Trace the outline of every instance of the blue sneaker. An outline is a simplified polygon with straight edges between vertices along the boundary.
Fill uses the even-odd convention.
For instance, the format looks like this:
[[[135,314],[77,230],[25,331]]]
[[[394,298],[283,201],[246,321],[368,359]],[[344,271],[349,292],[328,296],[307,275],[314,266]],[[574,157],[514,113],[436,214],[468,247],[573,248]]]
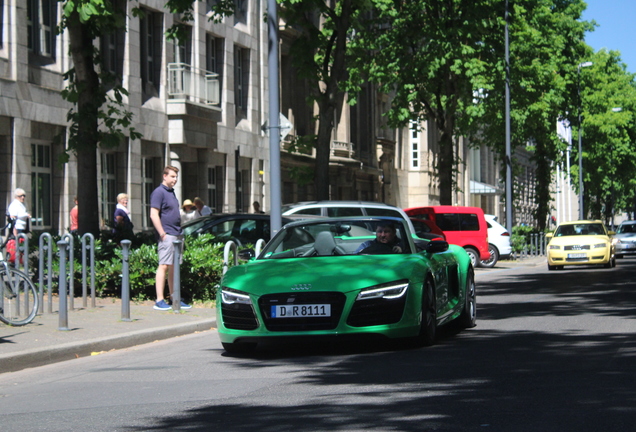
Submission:
[[[182,309],[191,309],[192,307],[192,306],[187,304],[182,301],[181,300],[180,307]]]
[[[163,299],[157,302],[156,302],[153,308],[156,310],[166,311],[171,309],[171,306],[166,303]]]

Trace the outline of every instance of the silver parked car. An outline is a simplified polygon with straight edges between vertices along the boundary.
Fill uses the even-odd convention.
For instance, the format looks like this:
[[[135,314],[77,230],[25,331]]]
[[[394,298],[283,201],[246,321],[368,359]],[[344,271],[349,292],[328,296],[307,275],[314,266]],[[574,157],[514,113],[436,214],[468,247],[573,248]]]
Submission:
[[[636,255],[636,220],[623,221],[616,229],[616,233],[613,237],[613,241],[615,246],[615,258],[623,258],[624,255]]]

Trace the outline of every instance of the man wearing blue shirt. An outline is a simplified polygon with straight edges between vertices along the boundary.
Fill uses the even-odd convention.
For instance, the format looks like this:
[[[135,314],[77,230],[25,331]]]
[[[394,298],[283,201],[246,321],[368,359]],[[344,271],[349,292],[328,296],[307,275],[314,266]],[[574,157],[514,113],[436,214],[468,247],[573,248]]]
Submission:
[[[156,289],[157,299],[153,309],[160,310],[170,310],[171,306],[164,300],[166,273],[168,273],[168,282],[171,298],[173,294],[174,266],[174,241],[183,239],[181,227],[180,204],[174,193],[174,187],[177,182],[179,169],[172,166],[165,166],[163,173],[163,182],[152,193],[150,197],[150,218],[153,224],[158,242],[158,249],[159,263],[156,273]],[[181,302],[181,309],[189,309],[191,306]]]

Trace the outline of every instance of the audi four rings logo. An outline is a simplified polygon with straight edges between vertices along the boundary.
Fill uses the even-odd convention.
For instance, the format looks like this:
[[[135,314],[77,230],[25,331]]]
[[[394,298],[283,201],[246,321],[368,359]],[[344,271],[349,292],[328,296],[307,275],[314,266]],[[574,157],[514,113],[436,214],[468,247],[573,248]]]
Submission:
[[[310,284],[296,284],[291,286],[291,290],[310,290],[312,287],[312,285]]]

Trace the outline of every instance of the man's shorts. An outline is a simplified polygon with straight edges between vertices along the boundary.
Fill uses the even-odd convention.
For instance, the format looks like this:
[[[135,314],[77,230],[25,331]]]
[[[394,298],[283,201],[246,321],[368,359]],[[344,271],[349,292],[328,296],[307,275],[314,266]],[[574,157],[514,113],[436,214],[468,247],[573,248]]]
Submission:
[[[163,240],[158,241],[158,249],[159,265],[174,265],[174,248],[173,242],[177,240],[181,240],[180,253],[180,259],[179,264],[182,264],[183,258],[183,250],[184,245],[183,240],[183,236],[175,236],[166,234]]]

